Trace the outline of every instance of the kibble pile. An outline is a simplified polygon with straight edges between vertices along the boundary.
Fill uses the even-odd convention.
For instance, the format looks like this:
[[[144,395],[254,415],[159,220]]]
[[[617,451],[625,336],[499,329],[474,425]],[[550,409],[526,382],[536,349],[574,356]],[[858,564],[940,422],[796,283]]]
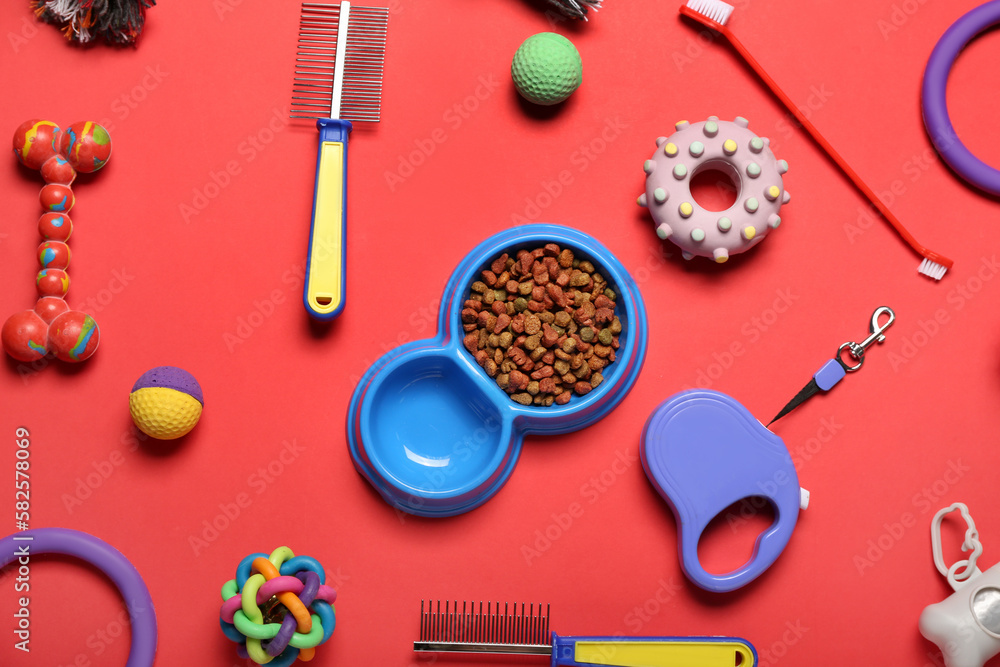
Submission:
[[[572,251],[551,243],[533,250],[519,250],[513,259],[507,252],[496,258],[473,284],[461,314],[465,334],[464,345],[491,378],[519,404],[544,406],[567,404],[573,393],[584,396],[603,381],[602,371],[615,360],[622,324],[615,315],[616,295],[590,261],[576,259]]]

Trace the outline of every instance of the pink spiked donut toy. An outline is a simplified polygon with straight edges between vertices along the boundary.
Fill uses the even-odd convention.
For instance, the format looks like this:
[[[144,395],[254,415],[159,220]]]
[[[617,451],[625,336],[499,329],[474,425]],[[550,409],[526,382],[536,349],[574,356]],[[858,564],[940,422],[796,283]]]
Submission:
[[[715,115],[705,121],[692,124],[685,121],[676,122],[676,132],[670,137],[661,137],[656,140],[657,149],[651,158],[645,161],[646,190],[637,200],[639,205],[649,208],[655,222],[657,235],[662,239],[669,239],[680,248],[686,260],[698,256],[709,257],[720,263],[727,261],[730,255],[743,252],[757,244],[781,222],[779,209],[791,199],[789,193],[784,190],[782,176],[789,169],[786,161],[776,159],[770,148],[768,139],[759,137],[748,129],[749,121],[739,116],[734,122],[722,121]],[[691,181],[702,170],[717,170],[730,178],[737,191],[736,201],[728,210],[716,212],[705,210],[692,196]]]
[[[89,121],[76,123],[63,130],[54,121],[30,120],[18,127],[13,138],[13,152],[24,166],[39,171],[46,183],[39,196],[43,213],[37,225],[43,240],[36,250],[40,269],[35,279],[39,299],[34,308],[16,313],[6,320],[0,333],[3,348],[12,358],[25,362],[34,362],[50,352],[62,361],[79,362],[88,359],[97,349],[100,339],[99,327],[91,316],[81,311],[71,310],[64,300],[70,285],[68,271],[71,255],[67,242],[73,230],[73,224],[68,214],[76,201],[71,186],[78,172],[91,173],[103,167],[111,155],[111,139],[103,126]]]

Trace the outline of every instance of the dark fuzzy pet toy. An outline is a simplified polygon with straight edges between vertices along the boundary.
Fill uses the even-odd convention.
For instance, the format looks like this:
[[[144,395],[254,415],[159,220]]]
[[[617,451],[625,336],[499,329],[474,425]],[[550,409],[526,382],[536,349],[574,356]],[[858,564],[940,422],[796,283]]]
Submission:
[[[146,9],[156,4],[154,0],[31,0],[30,5],[38,17],[46,22],[62,26],[67,39],[80,43],[88,43],[96,39],[104,39],[109,43],[122,45],[133,44],[142,32]]]

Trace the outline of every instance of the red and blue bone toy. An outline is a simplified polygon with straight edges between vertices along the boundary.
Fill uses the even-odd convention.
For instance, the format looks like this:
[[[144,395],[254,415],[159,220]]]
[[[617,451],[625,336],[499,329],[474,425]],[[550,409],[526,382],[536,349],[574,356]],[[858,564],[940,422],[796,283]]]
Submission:
[[[70,187],[78,172],[89,173],[99,170],[107,163],[111,153],[111,139],[105,128],[95,122],[87,121],[76,123],[63,130],[54,122],[43,120],[29,120],[22,124],[13,135],[13,150],[21,164],[41,172],[46,184],[41,190],[40,201],[44,212],[37,225],[44,240],[38,247],[37,254],[41,269],[35,278],[39,298],[34,307],[15,314],[6,320],[0,333],[4,350],[18,361],[33,362],[51,352],[62,361],[83,362],[96,351],[100,338],[98,326],[91,316],[81,311],[71,310],[64,299],[69,287],[68,267],[71,255],[67,242],[74,228],[68,214],[75,202],[75,197]]]

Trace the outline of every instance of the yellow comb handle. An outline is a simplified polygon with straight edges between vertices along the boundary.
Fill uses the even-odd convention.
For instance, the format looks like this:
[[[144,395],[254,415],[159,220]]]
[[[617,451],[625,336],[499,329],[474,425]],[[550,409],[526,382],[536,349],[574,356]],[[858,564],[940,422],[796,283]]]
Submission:
[[[637,638],[593,637],[554,637],[552,664],[568,666],[581,665],[604,665],[618,667],[735,667],[755,667],[757,660],[756,651],[744,640],[728,637],[641,637]]]
[[[316,172],[314,200],[304,292],[304,306],[312,317],[329,321],[341,313],[345,303],[347,149],[347,141],[351,128],[350,122],[336,119],[321,119],[316,122],[320,132],[320,140]]]

